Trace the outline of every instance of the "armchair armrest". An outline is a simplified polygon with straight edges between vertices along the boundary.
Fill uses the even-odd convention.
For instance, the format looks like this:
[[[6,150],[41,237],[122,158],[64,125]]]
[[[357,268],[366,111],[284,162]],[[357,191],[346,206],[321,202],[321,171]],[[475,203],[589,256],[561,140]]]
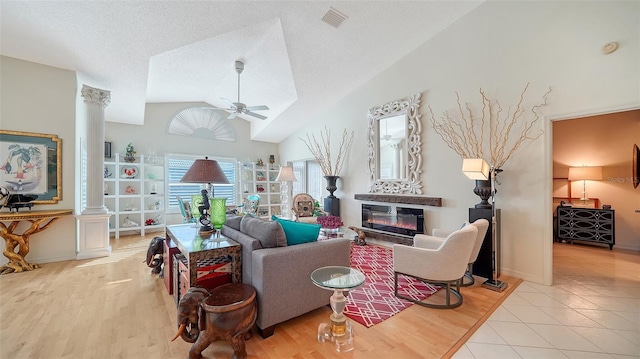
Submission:
[[[438,251],[433,249],[417,248],[404,245],[393,245],[393,265],[394,271],[421,278],[436,280],[454,280],[459,278],[465,273],[457,273],[451,270],[451,265],[450,258],[448,258]]]
[[[446,238],[447,237],[455,231],[456,230],[442,229],[433,229],[432,234],[433,236],[438,237]]]
[[[446,237],[440,237],[432,236],[421,234],[416,234],[413,239],[414,243],[413,246],[417,248],[430,249],[437,249],[443,244]]]

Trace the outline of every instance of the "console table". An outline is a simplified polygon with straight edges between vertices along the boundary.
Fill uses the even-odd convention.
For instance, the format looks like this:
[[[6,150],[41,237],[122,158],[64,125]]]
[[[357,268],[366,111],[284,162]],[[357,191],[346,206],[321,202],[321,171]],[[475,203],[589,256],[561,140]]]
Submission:
[[[557,219],[558,223],[557,230],[557,236],[558,240],[566,240],[572,243],[574,240],[578,240],[609,245],[611,251],[615,241],[615,214],[614,210],[606,209],[582,208],[567,207],[557,206]]]
[[[231,256],[231,281],[237,283],[242,283],[242,275],[241,246],[240,244],[217,233],[209,238],[203,238],[198,233],[198,229],[191,224],[182,224],[180,225],[172,225],[166,226],[166,233],[167,239],[173,242],[181,253],[186,258],[189,273],[187,287],[188,288],[197,284],[198,269],[206,266],[212,260],[222,257]],[[220,235],[219,239],[216,235]]]
[[[63,210],[41,210],[25,212],[3,213],[0,214],[0,235],[5,241],[5,248],[2,254],[9,259],[10,262],[0,268],[0,274],[6,274],[16,272],[30,271],[41,267],[34,263],[28,263],[25,258],[29,251],[29,242],[30,236],[46,229],[59,218],[62,216],[72,214],[72,209],[65,209]],[[26,229],[22,234],[14,233],[21,221],[31,222],[30,228]],[[4,222],[11,222],[7,227]],[[19,245],[19,249],[16,254],[15,250]]]

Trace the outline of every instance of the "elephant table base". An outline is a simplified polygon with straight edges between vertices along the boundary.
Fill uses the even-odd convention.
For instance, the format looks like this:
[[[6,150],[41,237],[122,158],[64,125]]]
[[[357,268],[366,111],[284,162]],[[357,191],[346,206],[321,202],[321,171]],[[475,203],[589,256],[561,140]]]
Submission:
[[[252,286],[240,283],[231,283],[214,288],[209,296],[202,299],[199,304],[199,310],[198,320],[199,334],[189,352],[189,359],[202,359],[201,353],[213,342],[222,339],[229,341],[234,350],[233,359],[243,359],[247,357],[245,339],[255,323],[257,316],[256,292]],[[189,290],[200,289],[194,287]]]

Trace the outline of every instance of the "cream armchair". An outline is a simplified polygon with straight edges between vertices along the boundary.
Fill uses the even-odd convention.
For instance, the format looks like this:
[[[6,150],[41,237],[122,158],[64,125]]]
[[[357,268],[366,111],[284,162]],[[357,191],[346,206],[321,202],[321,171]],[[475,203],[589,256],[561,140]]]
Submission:
[[[468,262],[476,240],[478,229],[474,226],[469,225],[452,233],[444,239],[437,237],[422,235],[414,237],[414,247],[403,245],[393,245],[394,287],[395,296],[402,299],[408,300],[420,305],[433,308],[454,308],[462,305],[463,299],[459,289],[461,280],[468,266]],[[422,281],[444,287],[445,293],[445,304],[438,304],[425,301],[416,301],[412,299],[398,294],[398,274],[410,276]],[[451,295],[458,299],[452,303]],[[455,284],[455,289],[451,287]]]
[[[481,248],[485,238],[485,236],[489,226],[489,221],[485,219],[479,219],[471,223],[467,223],[464,225],[470,225],[475,226],[478,230],[477,236],[471,255],[469,259],[467,271],[465,273],[461,286],[470,286],[475,283],[475,279],[473,275],[473,265],[477,259]],[[453,230],[433,229],[433,236],[442,238],[442,240],[455,231]],[[420,234],[415,236],[421,236]]]

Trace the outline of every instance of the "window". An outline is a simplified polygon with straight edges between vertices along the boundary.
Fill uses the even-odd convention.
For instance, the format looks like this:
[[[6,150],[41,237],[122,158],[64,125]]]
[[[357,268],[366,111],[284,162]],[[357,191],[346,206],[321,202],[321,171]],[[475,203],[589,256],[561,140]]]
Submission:
[[[169,202],[168,211],[179,211],[178,202],[176,197],[179,196],[186,201],[190,201],[192,195],[199,194],[204,184],[184,183],[179,182],[191,166],[196,159],[201,159],[205,155],[167,155],[168,191]],[[210,159],[215,159],[220,165],[230,183],[229,185],[214,185],[214,193],[215,197],[227,197],[227,206],[236,204],[236,160],[227,158],[212,158]]]
[[[307,193],[313,197],[316,200],[322,203],[323,183],[323,174],[319,165],[315,160],[311,161],[297,161],[293,162],[293,167],[294,173],[298,181],[293,183],[293,194],[302,193]]]

